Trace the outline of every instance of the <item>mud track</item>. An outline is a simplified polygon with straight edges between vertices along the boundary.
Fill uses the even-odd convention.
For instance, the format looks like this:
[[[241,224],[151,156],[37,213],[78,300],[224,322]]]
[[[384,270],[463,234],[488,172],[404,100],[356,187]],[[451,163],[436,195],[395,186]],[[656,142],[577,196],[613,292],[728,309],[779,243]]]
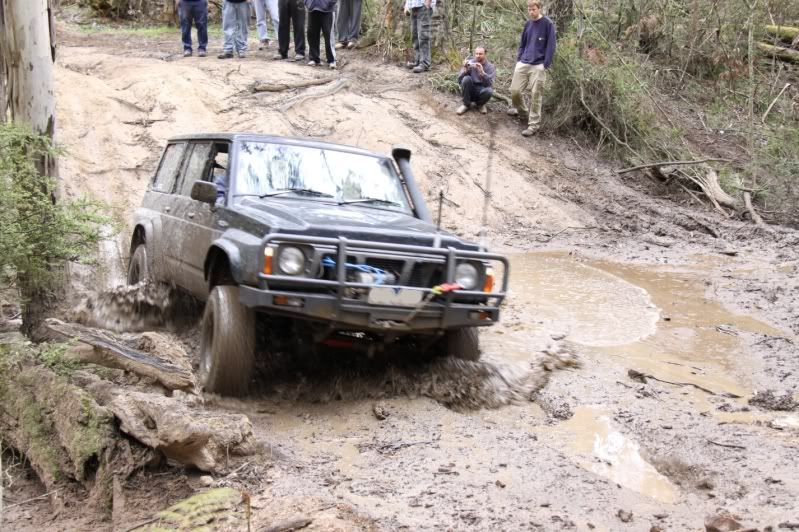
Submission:
[[[782,228],[770,233],[670,197],[671,191],[632,175],[621,178],[577,138],[543,137],[523,139],[500,105],[491,103],[489,118],[454,115],[455,98],[431,92],[424,79],[358,52],[342,53],[344,66],[330,83],[286,92],[252,92],[257,83],[291,83],[331,74],[303,66],[269,61],[259,52],[245,60],[179,59],[178,34],[162,40],[100,35],[86,36],[62,26],[57,74],[59,137],[70,156],[62,158],[61,174],[69,195],[87,194],[107,202],[124,225],[141,199],[166,137],[198,131],[248,131],[320,138],[385,152],[394,144],[410,145],[418,178],[430,202],[444,189],[447,199],[443,226],[469,238],[480,233],[488,147],[493,141],[492,192],[486,239],[491,248],[512,253],[512,293],[501,324],[480,335],[487,357],[501,367],[530,366],[556,336],[582,361],[582,368],[553,372],[533,403],[519,397],[483,408],[452,409],[429,391],[428,368],[342,370],[345,364],[291,371],[247,400],[208,398],[207,409],[247,414],[260,440],[269,444],[268,461],[248,464],[234,476],[212,479],[212,485],[242,488],[252,494],[256,522],[300,515],[314,520],[307,529],[464,530],[700,530],[708,517],[727,511],[748,527],[799,523],[798,412],[768,410],[768,402],[748,401],[758,390],[796,397],[799,372],[799,234]],[[123,270],[128,248],[124,236],[110,245],[104,271],[78,271],[77,297],[85,295],[82,286],[114,286]],[[185,495],[185,489],[157,496],[130,482],[126,498],[137,501],[130,519],[147,517],[148,499],[163,505]],[[14,528],[40,529],[50,519],[45,505],[29,520],[18,512]],[[64,528],[111,528],[87,517],[59,521]],[[183,484],[200,491],[208,482],[188,471]],[[190,333],[184,340],[190,350],[196,342]]]

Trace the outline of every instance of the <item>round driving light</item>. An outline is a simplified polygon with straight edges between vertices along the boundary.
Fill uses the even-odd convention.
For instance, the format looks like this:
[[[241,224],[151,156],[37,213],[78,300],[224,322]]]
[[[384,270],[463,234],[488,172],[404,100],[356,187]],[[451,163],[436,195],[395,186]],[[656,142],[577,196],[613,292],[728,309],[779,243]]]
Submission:
[[[461,263],[456,267],[455,274],[455,282],[463,287],[464,289],[469,290],[475,289],[478,283],[478,272],[476,267],[469,263]]]
[[[306,260],[303,252],[299,248],[293,247],[285,247],[281,249],[278,264],[281,271],[282,272],[287,275],[297,275],[302,273],[304,269]]]

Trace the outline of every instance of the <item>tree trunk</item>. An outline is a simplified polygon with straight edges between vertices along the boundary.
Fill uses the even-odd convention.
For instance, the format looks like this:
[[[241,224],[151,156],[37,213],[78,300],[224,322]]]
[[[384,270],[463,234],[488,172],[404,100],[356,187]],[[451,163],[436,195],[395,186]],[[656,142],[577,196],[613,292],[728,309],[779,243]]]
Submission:
[[[0,94],[3,98],[0,111],[6,110],[2,117],[11,122],[28,125],[37,133],[53,138],[55,130],[55,104],[53,74],[53,65],[55,58],[52,17],[48,0],[0,0],[0,64],[3,68],[0,74]],[[23,302],[23,332],[34,339],[42,322],[53,301],[54,287],[37,284],[21,274],[19,283]],[[41,175],[56,176],[56,160],[46,157],[36,163]]]

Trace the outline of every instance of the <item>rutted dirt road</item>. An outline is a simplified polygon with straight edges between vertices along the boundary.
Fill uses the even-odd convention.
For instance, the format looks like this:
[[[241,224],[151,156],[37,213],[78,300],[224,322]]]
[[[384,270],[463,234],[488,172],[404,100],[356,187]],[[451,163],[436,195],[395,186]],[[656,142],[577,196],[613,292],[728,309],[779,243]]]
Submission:
[[[410,145],[417,177],[431,202],[443,188],[447,196],[443,226],[469,238],[480,234],[486,173],[491,168],[492,193],[486,238],[491,248],[512,254],[511,294],[501,325],[481,333],[485,357],[503,371],[490,385],[500,390],[511,376],[526,371],[549,380],[532,403],[511,394],[513,405],[468,409],[456,398],[448,408],[425,366],[394,374],[390,368],[333,363],[321,370],[305,367],[282,376],[246,400],[207,398],[207,409],[246,413],[268,451],[232,478],[215,478],[215,484],[247,489],[252,495],[255,524],[299,514],[314,519],[308,529],[507,530],[701,530],[707,518],[729,511],[748,527],[799,523],[799,414],[747,403],[760,390],[796,396],[799,371],[799,234],[791,231],[759,232],[750,224],[728,220],[655,197],[664,192],[633,181],[624,182],[575,140],[547,136],[524,141],[497,103],[489,117],[454,116],[455,98],[431,92],[424,79],[355,52],[344,55],[344,68],[334,73],[290,63],[274,63],[258,52],[245,60],[180,59],[177,35],[157,39],[80,34],[63,27],[57,68],[59,139],[70,155],[61,159],[67,195],[87,194],[107,202],[123,224],[139,203],[166,137],[197,131],[247,131],[319,138],[385,152],[394,144]],[[131,523],[148,516],[154,505],[174,502],[170,496],[128,485]],[[89,516],[62,521],[38,513],[30,521],[19,516],[14,528],[111,528]],[[328,85],[277,93],[253,93],[254,82],[288,82],[331,75]],[[128,246],[124,232],[98,284],[109,286],[118,280]],[[574,353],[581,367],[545,372],[548,353]],[[465,373],[458,385],[467,398],[490,380]],[[202,489],[199,474],[186,472],[188,488]]]

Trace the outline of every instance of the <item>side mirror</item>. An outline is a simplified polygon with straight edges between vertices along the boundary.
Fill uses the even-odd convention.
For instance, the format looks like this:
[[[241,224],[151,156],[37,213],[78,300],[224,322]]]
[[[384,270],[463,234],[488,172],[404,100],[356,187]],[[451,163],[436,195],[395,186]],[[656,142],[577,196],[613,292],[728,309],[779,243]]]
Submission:
[[[192,187],[190,197],[195,200],[212,205],[216,204],[217,196],[217,186],[213,183],[205,181],[195,181]]]

